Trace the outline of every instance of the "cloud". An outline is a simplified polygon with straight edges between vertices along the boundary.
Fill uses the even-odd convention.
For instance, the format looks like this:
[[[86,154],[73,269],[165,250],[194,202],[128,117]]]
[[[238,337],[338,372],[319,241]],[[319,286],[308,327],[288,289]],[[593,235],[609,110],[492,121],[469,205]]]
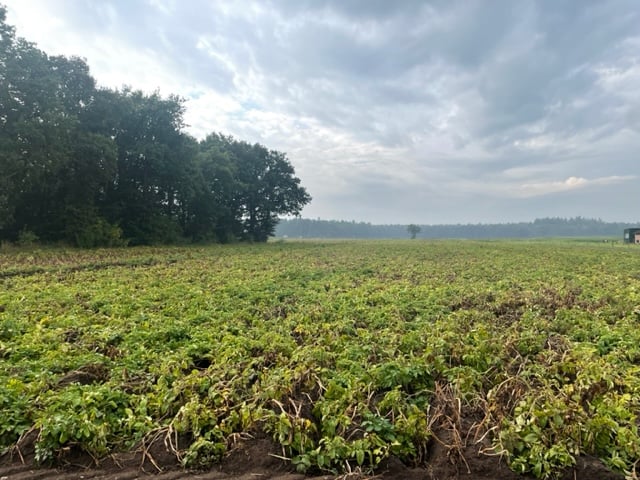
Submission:
[[[640,14],[636,0],[570,0],[563,2],[528,2],[464,0],[407,1],[297,0],[230,2],[190,1],[188,8],[176,0],[86,2],[82,0],[8,0],[9,22],[17,24],[19,34],[37,42],[47,52],[85,56],[99,84],[116,87],[126,84],[149,91],[180,94],[186,98],[188,131],[199,138],[215,130],[285,151],[315,199],[303,214],[383,222],[399,217],[418,222],[524,218],[534,212],[573,212],[585,216],[609,206],[612,215],[636,215],[631,201],[616,205],[599,197],[629,187],[630,198],[640,202],[640,194],[632,189],[640,142]],[[563,205],[547,200],[563,195]]]
[[[518,196],[529,197],[543,195],[547,195],[551,193],[563,192],[595,186],[603,186],[614,185],[623,182],[636,180],[637,176],[613,176],[590,179],[572,176],[563,181],[558,181],[526,184],[522,184],[516,193]]]
[[[523,169],[519,171],[509,171],[508,175],[513,177],[507,181],[498,179],[480,184],[469,181],[464,181],[466,189],[477,194],[490,195],[499,198],[529,199],[536,197],[548,196],[560,193],[570,193],[574,191],[608,187],[636,181],[638,177],[634,175],[587,178],[579,176],[570,176],[563,180],[551,180],[535,182],[522,182],[522,178],[536,171],[532,169]]]

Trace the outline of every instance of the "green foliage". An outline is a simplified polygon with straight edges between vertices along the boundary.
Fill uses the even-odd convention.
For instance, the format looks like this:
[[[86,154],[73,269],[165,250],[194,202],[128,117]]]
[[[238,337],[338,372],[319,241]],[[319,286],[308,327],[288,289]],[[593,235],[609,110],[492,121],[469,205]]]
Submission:
[[[0,88],[0,152],[0,239],[26,244],[39,240],[52,243],[60,241],[85,248],[130,245],[146,245],[209,241],[230,242],[236,239],[264,242],[273,232],[279,215],[297,215],[310,199],[285,154],[215,134],[200,143],[183,132],[184,100],[174,94],[164,98],[157,93],[148,95],[131,89],[113,90],[98,88],[84,59],[48,56],[31,43],[16,37],[13,28],[6,24],[6,13],[4,7],[0,11],[0,80],[4,88]]]
[[[111,224],[102,218],[98,218],[91,224],[86,226],[79,231],[75,233],[75,245],[81,248],[112,247],[117,247],[126,246],[127,242],[122,237],[122,230],[117,226]]]
[[[22,434],[28,430],[31,424],[29,416],[29,405],[27,389],[23,382],[15,378],[11,378],[6,380],[4,385],[1,386],[0,393],[0,412],[2,412],[2,421],[0,424],[0,451],[16,442]]]
[[[423,229],[419,226],[414,224],[411,224],[407,226],[407,231],[409,234],[411,239],[415,239],[418,233],[419,234],[422,230]]]
[[[111,224],[103,218],[99,217],[94,209],[80,208],[75,208],[70,206],[65,211],[66,222],[65,237],[73,241],[73,245],[82,248],[113,247],[119,247],[126,246],[127,242],[122,237],[123,233],[121,228],[116,225]]]
[[[226,450],[226,444],[224,441],[220,442],[214,442],[203,438],[199,438],[194,442],[192,443],[183,458],[183,466],[194,469],[205,469],[218,462],[219,462]]]
[[[114,446],[130,444],[142,436],[142,431],[127,431],[125,419],[132,413],[128,396],[123,392],[112,389],[106,386],[88,386],[74,385],[66,388],[58,394],[45,396],[43,408],[35,423],[40,432],[35,446],[37,462],[51,461],[65,447],[76,446],[96,457],[105,456]]]
[[[524,473],[531,473],[538,478],[551,478],[562,468],[575,464],[577,456],[584,453],[599,457],[610,467],[621,471],[630,466],[640,453],[640,438],[636,422],[638,415],[630,393],[622,393],[623,380],[609,364],[580,351],[551,365],[548,377],[540,377],[541,385],[523,398],[515,409],[513,418],[506,419],[498,441],[509,452],[512,469]]]
[[[0,254],[0,448],[7,449],[29,430],[37,433],[36,450],[39,461],[55,462],[76,449],[98,457],[135,448],[144,439],[169,432],[183,466],[201,470],[219,462],[239,438],[269,435],[293,467],[302,472],[373,472],[392,455],[409,465],[426,465],[434,441],[447,441],[442,431],[484,419],[477,432],[484,450],[504,454],[513,471],[550,479],[585,455],[597,457],[613,470],[632,472],[639,452],[640,378],[640,331],[637,326],[640,303],[639,257],[633,249],[601,244],[554,242],[291,242],[170,248],[140,247],[118,250],[8,249]]]
[[[30,247],[34,245],[39,239],[39,238],[35,233],[27,229],[23,229],[19,232],[16,244],[22,247]]]

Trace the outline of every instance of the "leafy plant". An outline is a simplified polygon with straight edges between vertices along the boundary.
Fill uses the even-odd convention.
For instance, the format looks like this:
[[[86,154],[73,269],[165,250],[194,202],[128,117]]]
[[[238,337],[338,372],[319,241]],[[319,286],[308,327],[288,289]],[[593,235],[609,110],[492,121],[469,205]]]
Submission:
[[[36,447],[38,461],[55,462],[76,449],[97,457],[132,448],[152,432],[170,431],[181,438],[175,449],[185,468],[207,468],[221,460],[235,439],[267,434],[274,439],[292,466],[301,472],[374,472],[385,459],[395,456],[407,464],[426,465],[429,447],[444,427],[459,435],[449,448],[454,454],[470,432],[461,431],[474,421],[486,448],[505,454],[513,470],[549,479],[584,455],[596,456],[613,470],[632,472],[638,452],[640,331],[637,327],[640,280],[628,272],[640,269],[640,257],[630,249],[566,242],[331,242],[288,242],[281,244],[164,248],[137,247],[124,250],[19,249],[0,252],[0,441],[2,448],[11,447],[27,430],[39,431]]]

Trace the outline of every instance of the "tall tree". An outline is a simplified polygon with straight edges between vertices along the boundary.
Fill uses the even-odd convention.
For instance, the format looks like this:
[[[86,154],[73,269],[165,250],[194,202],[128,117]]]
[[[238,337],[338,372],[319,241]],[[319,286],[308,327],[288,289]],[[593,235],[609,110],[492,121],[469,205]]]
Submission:
[[[164,99],[157,93],[146,95],[142,92],[125,89],[120,92],[107,91],[100,94],[97,110],[105,112],[110,120],[103,127],[109,131],[117,146],[117,175],[107,194],[107,208],[109,218],[120,223],[126,237],[130,238],[133,244],[164,243],[177,240],[182,234],[178,218],[181,198],[180,186],[184,185],[188,171],[187,164],[191,159],[189,155],[188,140],[180,130],[183,126],[182,117],[184,108],[182,100],[174,96]]]
[[[0,238],[15,239],[22,230],[29,230],[45,241],[63,240],[83,246],[110,245],[121,241],[120,234],[133,244],[169,243],[183,239],[230,241],[237,239],[264,241],[273,233],[279,215],[297,214],[310,199],[284,153],[213,133],[200,143],[183,132],[184,101],[177,96],[161,97],[158,93],[148,94],[126,88],[120,90],[98,89],[86,63],[78,58],[50,57],[25,40],[16,37],[13,28],[6,24],[6,10],[0,6],[0,195]]]
[[[311,197],[301,185],[299,178],[295,177],[295,171],[284,153],[268,149],[260,144],[251,145],[246,142],[237,141],[229,137],[221,137],[226,144],[237,166],[236,181],[236,189],[233,199],[242,230],[241,235],[243,239],[259,242],[263,242],[273,235],[280,215],[298,215],[304,206],[311,201]]]
[[[235,199],[237,188],[236,182],[237,166],[232,159],[226,140],[219,134],[210,134],[199,145],[199,152],[197,156],[195,173],[192,177],[192,195],[187,201],[188,218],[186,216],[184,226],[185,232],[193,241],[214,240],[222,242],[227,242],[239,237],[241,231]]]
[[[10,136],[0,133],[0,150],[3,154],[0,160],[0,232],[2,232],[13,219],[13,209],[11,203],[13,192],[13,185],[18,172],[16,166],[18,161],[17,154]],[[6,8],[0,4],[0,132],[4,132],[10,119],[12,108],[11,96],[7,74],[7,63],[14,53],[15,33],[13,28],[6,23]]]
[[[106,169],[113,158],[113,149],[110,140],[85,131],[77,116],[90,104],[96,84],[85,62],[78,58],[50,57],[30,43],[15,36],[12,28],[5,24],[5,10],[0,8],[0,72],[0,117],[3,127],[0,131],[0,147],[4,153],[0,168],[3,195],[0,201],[0,230],[6,236],[15,236],[19,230],[27,229],[33,231],[46,240],[56,240],[64,237],[70,212],[74,212],[74,206],[91,206],[95,198],[89,186],[105,180],[93,166],[100,165]]]

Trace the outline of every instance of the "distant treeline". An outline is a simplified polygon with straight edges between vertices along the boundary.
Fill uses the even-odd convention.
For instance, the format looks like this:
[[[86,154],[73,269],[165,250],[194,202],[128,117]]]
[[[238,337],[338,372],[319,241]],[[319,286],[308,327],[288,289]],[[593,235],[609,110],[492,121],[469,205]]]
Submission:
[[[266,240],[273,232],[279,216],[298,213],[310,200],[284,153],[215,133],[200,142],[184,132],[184,100],[174,95],[163,98],[157,92],[150,95],[127,88],[120,90],[98,88],[83,59],[48,55],[14,33],[14,28],[6,24],[6,8],[0,5],[0,239],[25,243],[38,239],[44,242],[62,242],[84,247],[200,241]]]
[[[502,238],[576,237],[622,237],[624,229],[640,224],[607,222],[597,219],[577,217],[568,219],[562,218],[544,218],[529,222],[493,224],[421,225],[417,238],[456,238],[479,239]],[[280,237],[301,238],[357,238],[370,239],[393,238],[408,238],[407,225],[375,225],[370,223],[313,219],[294,218],[281,220],[276,229],[276,235]]]

